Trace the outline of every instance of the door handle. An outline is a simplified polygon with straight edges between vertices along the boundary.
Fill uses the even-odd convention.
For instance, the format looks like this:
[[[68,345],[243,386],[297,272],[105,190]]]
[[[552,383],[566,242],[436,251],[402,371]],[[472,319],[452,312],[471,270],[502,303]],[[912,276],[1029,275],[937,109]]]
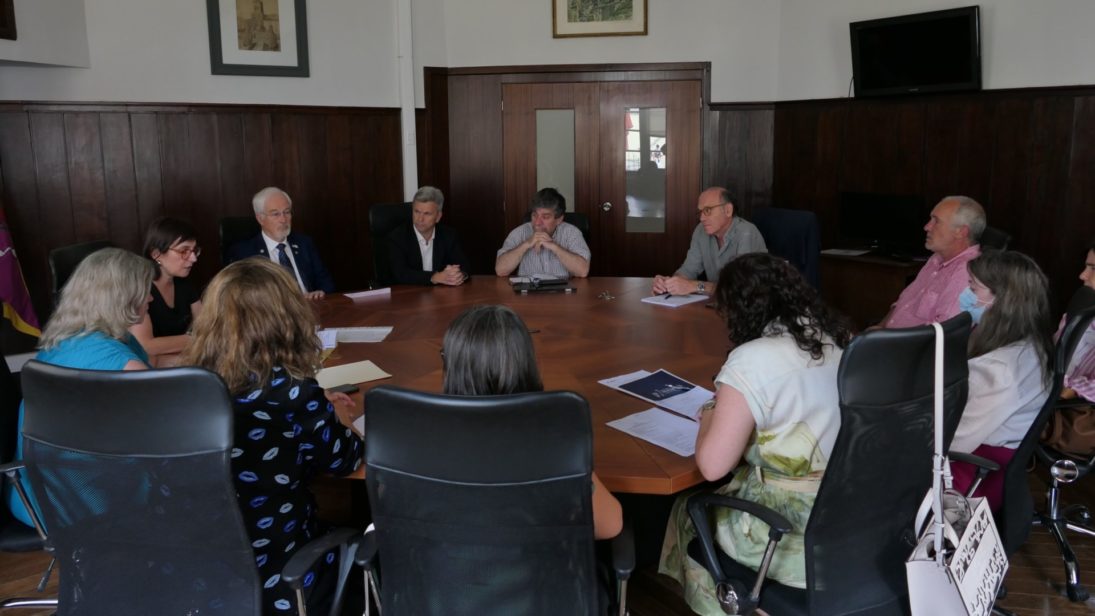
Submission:
[[[607,212],[611,210],[613,206],[611,202],[605,201],[607,202],[602,203],[600,207],[602,211]]]

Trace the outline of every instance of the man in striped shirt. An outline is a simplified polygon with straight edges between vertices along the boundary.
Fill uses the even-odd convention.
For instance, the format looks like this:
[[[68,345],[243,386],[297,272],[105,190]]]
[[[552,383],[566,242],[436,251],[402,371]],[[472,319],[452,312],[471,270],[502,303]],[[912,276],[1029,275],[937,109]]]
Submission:
[[[579,229],[563,220],[565,212],[565,199],[555,188],[544,188],[536,193],[529,206],[530,221],[519,226],[509,233],[496,257],[496,275],[507,276],[516,271],[519,276],[547,275],[559,278],[584,277],[588,276],[591,253]]]

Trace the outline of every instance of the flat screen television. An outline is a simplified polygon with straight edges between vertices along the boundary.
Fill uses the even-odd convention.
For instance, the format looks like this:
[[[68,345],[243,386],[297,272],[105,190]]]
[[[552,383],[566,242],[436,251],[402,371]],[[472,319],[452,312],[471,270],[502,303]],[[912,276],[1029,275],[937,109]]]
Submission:
[[[921,195],[906,195],[871,193],[841,192],[839,206],[839,231],[846,245],[867,248],[878,254],[901,258],[915,258],[927,255],[924,227],[929,219],[930,211]]]
[[[951,91],[976,91],[982,88],[979,6],[959,8],[850,23],[853,76],[856,97]]]

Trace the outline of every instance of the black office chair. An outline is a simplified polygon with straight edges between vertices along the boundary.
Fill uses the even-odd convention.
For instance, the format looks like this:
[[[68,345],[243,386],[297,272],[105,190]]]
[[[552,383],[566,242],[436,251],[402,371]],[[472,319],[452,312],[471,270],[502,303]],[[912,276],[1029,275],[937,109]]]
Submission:
[[[566,212],[564,215],[564,221],[576,227],[582,234],[588,246],[590,239],[590,222],[589,218],[586,214],[579,212]]]
[[[262,231],[254,215],[238,217],[225,217],[220,220],[219,227],[219,244],[222,265],[227,265],[229,261],[228,257],[230,249],[236,244],[255,237]]]
[[[987,248],[1001,250],[1007,250],[1011,240],[1011,235],[1004,231],[998,228],[987,226],[982,233],[979,242],[983,248]]]
[[[841,426],[805,530],[806,589],[791,588],[764,578],[767,565],[759,573],[730,559],[715,543],[708,508],[722,506],[750,512],[770,526],[770,550],[791,527],[777,512],[752,502],[710,493],[697,494],[689,499],[688,509],[699,536],[689,544],[688,554],[710,572],[722,593],[732,588],[745,615],[758,606],[770,614],[900,614],[908,607],[905,562],[913,544],[908,541],[917,509],[930,487],[934,437],[933,406],[935,332],[929,325],[908,329],[871,331],[856,337],[844,351],[838,374]],[[968,368],[966,352],[970,326],[969,314],[963,313],[943,324],[945,337],[944,382],[945,442],[952,438],[966,401]],[[741,580],[756,580],[748,586]]]
[[[767,207],[753,211],[751,220],[762,234],[768,251],[787,260],[798,269],[815,289],[820,285],[819,265],[820,261],[820,228],[816,214],[809,211]]]
[[[379,591],[383,613],[429,615],[467,614],[578,615],[598,613],[592,510],[592,447],[589,408],[585,400],[572,392],[542,392],[502,396],[466,397],[435,395],[384,386],[370,390],[366,396],[366,478],[376,531],[366,536],[374,542],[382,579]],[[626,580],[634,564],[633,550],[616,564],[622,605]],[[625,535],[617,544],[624,556],[630,543]]]
[[[1035,436],[1032,446],[1039,460],[1049,468],[1051,479],[1044,511],[1035,513],[1035,522],[1047,528],[1057,542],[1065,566],[1067,595],[1071,601],[1085,601],[1090,594],[1080,582],[1077,557],[1068,540],[1067,531],[1077,532],[1095,538],[1095,528],[1088,508],[1082,505],[1062,507],[1060,503],[1061,487],[1086,477],[1095,467],[1095,451],[1085,459],[1079,459],[1046,445],[1037,445],[1037,438],[1051,413],[1058,409],[1086,401],[1062,401],[1058,399],[1063,379],[1076,346],[1095,318],[1095,290],[1082,286],[1074,295],[1068,306],[1066,324],[1057,343],[1054,367],[1054,387],[1048,400],[1031,432]],[[1029,511],[1031,498],[1027,487],[1025,496],[1018,494],[1020,506],[1014,515],[1019,525],[1024,511]],[[1012,482],[1011,472],[1005,479],[1004,503],[1010,509],[1007,517],[1011,519],[1012,495],[1007,491]],[[1026,483],[1020,469],[1026,465],[1021,463],[1015,473]],[[1024,439],[1016,458],[1026,445],[1028,439]]]
[[[21,371],[26,405],[23,428],[25,461],[5,465],[2,471],[15,481],[23,471],[37,500],[42,518],[35,523],[49,530],[45,546],[60,561],[58,614],[167,614],[261,614],[261,584],[237,501],[230,468],[234,412],[223,382],[213,374],[197,368],[120,372],[77,370],[31,361]],[[343,561],[353,560],[347,548]]]
[[[92,253],[104,248],[113,246],[112,242],[105,240],[97,240],[89,242],[65,246],[51,250],[48,255],[48,262],[50,269],[53,283],[52,290],[52,295],[55,307],[59,300],[61,291],[72,273],[83,259]]]
[[[378,287],[389,286],[394,283],[394,278],[391,268],[388,235],[398,227],[412,222],[412,214],[411,201],[402,203],[380,203],[371,205],[369,209],[369,218],[370,236],[372,243],[374,274],[372,286]]]
[[[13,461],[18,437],[18,411],[21,399],[18,379],[11,373],[7,363],[0,353],[0,465]],[[0,504],[0,551],[11,552],[28,552],[42,549],[44,544],[34,528],[26,526],[12,516],[5,505]]]

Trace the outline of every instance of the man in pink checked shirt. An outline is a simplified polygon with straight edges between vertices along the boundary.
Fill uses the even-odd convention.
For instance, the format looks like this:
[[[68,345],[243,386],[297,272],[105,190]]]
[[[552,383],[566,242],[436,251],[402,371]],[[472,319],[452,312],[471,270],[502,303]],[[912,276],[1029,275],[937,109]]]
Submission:
[[[947,196],[932,209],[929,222],[925,226],[926,236],[925,247],[933,253],[916,278],[901,294],[880,325],[886,328],[898,328],[911,327],[951,318],[959,312],[958,296],[969,286],[967,263],[980,255],[979,239],[986,226],[986,217],[983,207],[973,199],[963,196]]]

